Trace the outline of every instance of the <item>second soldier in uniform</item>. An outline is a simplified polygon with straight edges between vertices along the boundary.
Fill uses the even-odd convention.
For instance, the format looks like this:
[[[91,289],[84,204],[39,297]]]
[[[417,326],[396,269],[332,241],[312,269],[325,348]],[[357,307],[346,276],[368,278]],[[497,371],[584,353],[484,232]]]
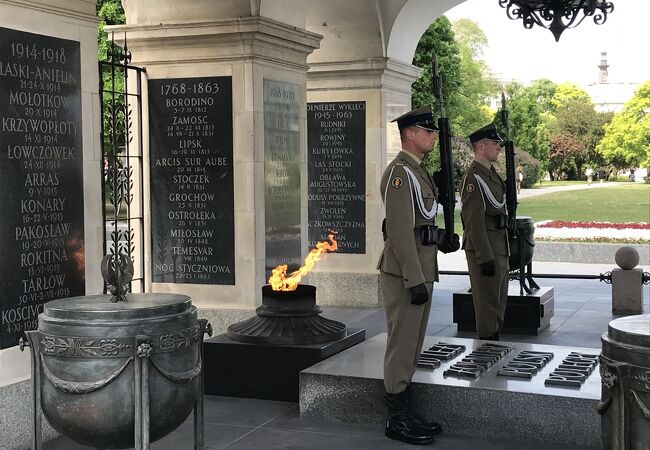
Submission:
[[[508,283],[509,246],[507,232],[506,186],[492,165],[498,158],[502,141],[493,123],[473,132],[469,137],[475,156],[461,183],[461,218],[464,230],[462,247],[465,251],[468,267],[478,335],[480,339],[499,340],[507,301]]]

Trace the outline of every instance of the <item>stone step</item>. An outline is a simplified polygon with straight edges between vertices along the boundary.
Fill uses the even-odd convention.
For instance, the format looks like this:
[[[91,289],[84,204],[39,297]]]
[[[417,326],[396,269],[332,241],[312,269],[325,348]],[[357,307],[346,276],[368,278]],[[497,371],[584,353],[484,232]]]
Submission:
[[[413,398],[416,409],[430,419],[440,422],[446,432],[454,434],[540,441],[558,443],[600,446],[600,415],[595,411],[601,395],[601,383],[597,358],[589,364],[600,353],[598,349],[535,344],[496,342],[447,337],[429,336],[425,339],[423,351],[441,343],[465,346],[463,352],[446,360],[442,357],[437,368],[418,368],[413,378]],[[387,335],[383,333],[302,371],[300,375],[300,417],[315,420],[350,423],[382,423],[385,419],[383,376],[383,359]],[[475,367],[467,363],[469,355],[480,349],[479,356],[490,356],[492,350],[484,344],[508,345],[509,350],[475,378],[469,373],[462,371],[451,374],[450,369],[465,359],[460,369]],[[531,352],[540,352],[552,355],[530,378],[526,378],[525,371],[535,359]],[[503,376],[505,366],[515,367],[509,376]],[[576,374],[581,371],[586,374],[582,382]],[[514,363],[524,355],[524,365]],[[481,358],[474,357],[471,363],[481,362]],[[550,384],[564,382],[570,385]],[[592,366],[586,370],[580,366]]]

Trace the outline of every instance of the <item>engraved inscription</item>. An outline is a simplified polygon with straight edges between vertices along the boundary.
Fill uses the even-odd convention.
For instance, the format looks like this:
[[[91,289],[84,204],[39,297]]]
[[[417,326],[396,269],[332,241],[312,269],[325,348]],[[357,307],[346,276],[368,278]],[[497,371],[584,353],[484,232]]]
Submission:
[[[264,79],[263,87],[264,103],[264,197],[265,219],[265,260],[266,278],[270,275],[273,268],[283,264],[300,266],[302,250],[300,200],[300,133],[299,108],[301,103],[300,86],[293,83]]]
[[[0,189],[3,194],[0,200],[0,237],[3,243],[0,258],[0,317],[0,349],[16,345],[24,331],[36,329],[45,302],[59,298],[85,294],[84,267],[83,175],[81,100],[80,42],[0,28]]]
[[[365,213],[365,153],[366,130],[365,118],[366,102],[330,102],[326,103],[308,103],[307,108],[308,146],[308,247],[314,247],[317,241],[325,240],[329,229],[337,231],[338,253],[365,253],[366,238],[365,233],[366,218]]]
[[[211,77],[205,78],[164,79],[149,80],[149,90],[151,150],[150,167],[151,171],[152,225],[152,275],[155,282],[231,285],[235,283],[234,252],[234,211],[231,77]]]

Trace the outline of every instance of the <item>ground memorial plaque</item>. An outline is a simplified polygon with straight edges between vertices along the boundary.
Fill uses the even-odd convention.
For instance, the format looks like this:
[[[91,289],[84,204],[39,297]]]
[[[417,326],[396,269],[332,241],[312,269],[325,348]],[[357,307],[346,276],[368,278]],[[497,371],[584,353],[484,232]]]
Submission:
[[[0,201],[0,239],[2,246],[0,257],[0,349],[16,345],[24,331],[38,328],[37,318],[45,302],[59,298],[85,294],[84,257],[83,177],[80,51],[80,42],[0,28],[0,188],[3,195]]]
[[[328,231],[333,230],[337,232],[338,253],[351,253],[364,254],[366,246],[365,181],[365,151],[366,131],[365,116],[366,102],[327,102],[323,103],[307,103],[308,145],[308,247],[314,247],[317,242],[326,240]]]
[[[207,78],[149,79],[150,159],[152,258],[153,282],[235,285],[234,249],[233,147],[232,128],[232,77],[205,77]]]
[[[299,84],[264,79],[263,87],[264,109],[264,169],[265,203],[265,265],[267,277],[271,274],[271,270],[279,265],[286,264],[293,267],[299,266],[301,261],[300,175],[300,133],[299,110],[301,99]]]

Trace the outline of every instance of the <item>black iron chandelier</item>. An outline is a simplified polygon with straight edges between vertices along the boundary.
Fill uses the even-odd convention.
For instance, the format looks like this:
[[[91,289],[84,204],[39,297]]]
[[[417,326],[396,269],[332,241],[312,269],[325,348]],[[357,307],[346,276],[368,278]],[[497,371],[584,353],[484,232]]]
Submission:
[[[499,4],[502,8],[506,8],[508,17],[513,20],[522,19],[525,29],[531,29],[535,24],[550,30],[554,36],[558,42],[564,29],[577,27],[586,17],[593,17],[594,22],[599,25],[605,22],[609,13],[613,12],[614,8],[613,2],[602,0],[499,0]]]

